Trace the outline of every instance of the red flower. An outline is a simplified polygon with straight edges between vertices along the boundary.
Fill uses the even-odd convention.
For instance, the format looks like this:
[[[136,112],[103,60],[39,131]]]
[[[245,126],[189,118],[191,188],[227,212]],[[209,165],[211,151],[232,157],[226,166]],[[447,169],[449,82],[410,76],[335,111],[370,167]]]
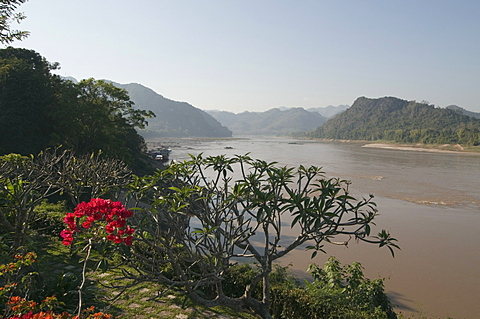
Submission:
[[[71,245],[73,241],[73,237],[69,237],[71,238],[65,238],[62,242],[62,244],[67,246]]]
[[[60,232],[60,236],[63,238],[67,238],[72,236],[73,234],[73,232],[71,230],[65,229]]]
[[[112,222],[116,227],[120,228],[124,228],[126,225],[126,219],[122,218],[117,219],[116,221]]]
[[[90,228],[91,226],[91,222],[86,221],[82,223],[82,227],[86,229]]]
[[[123,242],[128,245],[131,245],[132,239],[124,236],[132,236],[134,229],[126,225],[126,218],[133,216],[133,212],[126,209],[120,201],[112,202],[112,201],[99,198],[93,198],[88,202],[83,202],[77,205],[73,213],[67,213],[64,220],[68,228],[60,233],[64,245],[70,245],[73,241],[75,232],[79,232],[77,221],[83,228],[88,229],[94,226],[99,221],[106,221],[105,230],[107,234],[107,239],[116,243],[120,243]]]
[[[129,226],[126,226],[126,231],[124,232],[128,235],[132,235],[134,233],[135,229]]]
[[[128,218],[132,216],[133,216],[133,212],[129,210],[123,209],[125,210],[121,210],[119,214],[122,218]]]
[[[105,228],[106,232],[109,233],[109,234],[114,232],[115,227],[110,223],[106,225]]]
[[[130,246],[132,246],[132,242],[133,238],[132,236],[129,236],[125,238],[124,241],[125,245]]]

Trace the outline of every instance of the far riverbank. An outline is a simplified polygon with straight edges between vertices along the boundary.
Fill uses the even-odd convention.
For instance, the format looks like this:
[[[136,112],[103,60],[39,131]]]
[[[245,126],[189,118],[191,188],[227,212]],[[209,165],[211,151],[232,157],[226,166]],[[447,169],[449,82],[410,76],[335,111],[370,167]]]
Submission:
[[[455,145],[447,144],[439,146],[435,145],[428,147],[428,144],[417,144],[413,145],[403,144],[397,144],[375,143],[364,144],[363,147],[376,148],[397,150],[408,151],[428,152],[439,153],[463,154],[472,155],[480,155],[480,149],[473,149],[465,148],[460,145]]]
[[[407,151],[427,152],[459,154],[480,155],[480,146],[465,146],[458,144],[431,144],[417,143],[413,144],[397,143],[386,141],[378,141],[356,140],[348,140],[326,139],[318,139],[298,138],[303,141],[345,143],[360,144],[364,144],[363,147],[387,149]]]

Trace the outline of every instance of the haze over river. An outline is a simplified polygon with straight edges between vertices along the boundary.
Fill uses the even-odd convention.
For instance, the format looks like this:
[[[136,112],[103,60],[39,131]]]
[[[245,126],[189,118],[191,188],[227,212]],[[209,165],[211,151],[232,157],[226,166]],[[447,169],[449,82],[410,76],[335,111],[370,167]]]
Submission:
[[[420,311],[428,317],[480,318],[480,155],[420,152],[362,147],[362,144],[303,141],[283,138],[254,138],[250,139],[202,140],[177,139],[169,141],[162,138],[162,144],[168,144],[172,149],[171,158],[180,161],[189,159],[188,153],[195,155],[203,152],[205,156],[224,154],[231,156],[250,152],[250,157],[275,162],[282,166],[314,165],[322,167],[328,177],[337,177],[353,181],[350,190],[358,198],[374,194],[380,215],[376,219],[378,230],[386,228],[398,239],[401,250],[392,258],[388,250],[364,243],[350,244],[348,248],[337,246],[326,246],[327,255],[321,254],[311,261],[309,252],[298,250],[282,258],[282,265],[293,264],[292,269],[301,276],[311,262],[322,265],[329,255],[335,255],[343,264],[358,260],[365,268],[365,274],[370,278],[382,277],[386,279],[385,286],[393,302],[403,312]]]

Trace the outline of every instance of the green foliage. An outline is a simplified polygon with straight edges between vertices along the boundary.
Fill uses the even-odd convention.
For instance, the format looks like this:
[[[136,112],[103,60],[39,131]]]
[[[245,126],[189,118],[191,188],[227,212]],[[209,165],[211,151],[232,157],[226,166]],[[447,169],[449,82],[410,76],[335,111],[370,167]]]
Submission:
[[[272,285],[272,303],[271,310],[273,317],[289,319],[302,318],[354,319],[361,318],[367,319],[374,318],[381,319],[396,318],[391,304],[385,293],[382,279],[371,280],[364,277],[362,267],[358,262],[343,266],[333,257],[329,257],[323,268],[314,265],[310,266],[314,282],[307,282],[305,287],[298,285],[294,287],[282,284]]]
[[[348,193],[348,181],[326,178],[320,168],[302,166],[298,168],[278,167],[273,163],[252,159],[248,155],[231,158],[222,155],[205,158],[201,155],[182,163],[176,163],[152,176],[136,179],[131,185],[131,195],[134,200],[150,206],[137,214],[136,226],[138,237],[130,261],[136,271],[125,275],[133,280],[160,282],[184,291],[197,302],[206,306],[222,305],[234,308],[251,309],[264,318],[270,318],[268,308],[273,280],[270,276],[274,261],[307,242],[314,255],[319,251],[324,251],[324,245],[334,241],[348,245],[350,240],[355,239],[388,247],[393,254],[393,248],[397,248],[396,241],[387,231],[381,231],[376,237],[371,234],[373,221],[377,214],[376,206],[372,198],[357,200]],[[243,291],[227,289],[225,280],[233,261],[257,263],[259,271],[244,287]],[[293,219],[291,226],[299,230],[290,242],[282,234],[282,229],[287,219]],[[166,268],[173,272],[165,273]]]
[[[14,255],[13,261],[4,264],[0,264],[0,314],[7,312],[6,305],[11,296],[18,295],[29,296],[30,292],[30,288],[34,279],[39,273],[32,271],[31,267],[37,257],[35,253],[30,252],[24,255],[18,253]]]
[[[80,154],[103,151],[107,156],[122,160],[131,166],[140,169],[144,163],[146,147],[144,140],[137,132],[135,128],[144,129],[147,123],[146,118],[154,116],[152,112],[135,109],[126,91],[104,81],[91,79],[84,80],[76,84],[52,74],[51,70],[56,68],[58,64],[51,64],[35,51],[8,47],[10,48],[0,50],[0,119],[0,154],[17,153],[24,155],[35,154],[44,149],[61,145]]]
[[[72,146],[75,151],[81,154],[101,150],[107,155],[111,157],[121,159],[128,163],[133,163],[135,156],[146,151],[143,139],[136,133],[135,128],[145,128],[146,122],[145,118],[153,116],[151,112],[134,109],[126,91],[118,88],[112,84],[101,80],[88,79],[79,82],[76,86],[78,97],[76,106],[81,114],[76,120],[75,135],[77,139]]]
[[[0,43],[4,44],[8,44],[16,40],[21,40],[25,38],[29,35],[29,32],[27,31],[12,30],[10,26],[12,22],[20,23],[26,17],[21,13],[16,13],[15,11],[18,7],[20,5],[26,2],[28,0],[0,0]]]
[[[53,92],[50,83],[52,79],[50,72],[52,66],[46,60],[33,50],[10,48],[0,50],[0,107],[0,155],[11,153],[18,153],[24,155],[35,154],[47,146],[49,135],[52,131],[52,122],[48,117],[49,106],[53,101]]]
[[[270,311],[273,317],[279,319],[301,319],[305,318],[332,319],[385,319],[396,318],[393,308],[385,292],[382,279],[371,280],[364,277],[361,264],[356,262],[343,266],[333,257],[329,257],[322,269],[316,265],[309,266],[314,280],[302,285],[292,277],[287,268],[276,265],[270,275],[272,295],[272,301]],[[245,288],[259,272],[258,266],[247,264],[237,264],[230,267],[225,277],[224,289],[227,295],[233,297],[241,297]],[[261,295],[261,287],[257,287],[252,294],[258,299]]]
[[[480,120],[462,114],[453,110],[436,108],[432,105],[402,100],[391,97],[387,97],[379,99],[368,99],[363,97],[356,100],[354,104],[349,109],[326,122],[315,131],[306,135],[317,138],[363,140],[385,140],[403,143],[447,144],[480,145]]]
[[[53,195],[59,191],[55,184],[57,169],[49,156],[39,156],[36,160],[16,155],[9,155],[1,158],[0,163],[0,223],[4,232],[13,237],[13,250],[25,245],[25,240],[30,234],[30,226],[35,215],[34,210],[35,206],[40,203],[43,199]]]
[[[59,234],[64,228],[64,224],[62,220],[66,213],[71,210],[67,207],[66,201],[61,201],[54,203],[50,202],[46,199],[45,199],[34,207],[34,218],[31,223],[31,228],[41,235],[58,239]]]
[[[131,172],[123,162],[96,154],[76,156],[70,151],[48,150],[33,157],[26,157],[16,154],[11,154],[0,157],[0,226],[0,235],[4,236],[4,240],[9,242],[14,249],[24,246],[29,238],[35,235],[43,234],[58,235],[59,223],[62,219],[57,215],[66,209],[66,203],[47,204],[44,200],[60,193],[69,197],[74,206],[87,197],[109,196],[109,198],[118,198],[121,187],[130,182],[131,178]]]
[[[80,278],[71,272],[64,272],[59,275],[54,271],[52,274],[52,260],[37,261],[37,254],[31,252],[24,254],[16,253],[13,257],[13,262],[8,262],[4,264],[0,260],[0,318],[32,318],[31,314],[39,314],[38,318],[73,318],[73,316],[63,311],[74,312],[76,305],[75,305],[77,290],[80,283]],[[94,309],[94,307],[90,307],[82,311],[81,318],[102,318],[107,319],[112,316],[100,316],[100,313],[95,316],[88,316]],[[92,284],[89,288],[89,293],[87,301],[90,304],[95,303],[96,290]],[[53,311],[65,313],[54,315]],[[54,264],[57,266],[66,266],[66,264]],[[46,257],[53,257],[47,254]]]
[[[371,198],[358,201],[349,195],[347,182],[336,179],[326,179],[319,168],[301,166],[296,169],[278,166],[245,155],[232,158],[221,156],[204,158],[198,155],[187,162],[175,164],[151,176],[137,177],[130,184],[132,204],[151,205],[143,210],[139,208],[134,216],[138,235],[133,251],[112,246],[108,241],[89,242],[83,270],[78,267],[71,271],[48,273],[45,269],[57,268],[58,262],[45,260],[38,268],[28,264],[28,293],[40,299],[55,294],[63,310],[73,310],[79,284],[87,299],[78,303],[83,304],[96,294],[84,276],[88,270],[108,270],[124,260],[129,261],[130,268],[124,268],[123,276],[142,282],[164,283],[167,287],[185,291],[194,301],[209,307],[222,305],[234,309],[252,310],[263,318],[272,318],[271,313],[278,318],[314,317],[312,313],[342,314],[334,318],[353,318],[367,312],[381,318],[384,310],[379,304],[371,308],[372,303],[389,303],[383,293],[383,284],[364,279],[359,265],[343,268],[334,263],[323,270],[314,270],[315,282],[305,288],[299,285],[288,273],[286,268],[275,266],[274,261],[304,243],[311,241],[309,248],[315,252],[324,250],[324,245],[340,235],[395,248],[395,240],[384,230],[376,237],[370,235],[372,222],[377,212]],[[32,158],[13,154],[2,157],[0,163],[1,200],[0,217],[16,240],[14,248],[26,241],[34,241],[46,235],[55,235],[59,228],[58,222],[68,209],[65,202],[50,203],[44,200],[60,190],[70,195],[73,204],[78,202],[83,194],[95,195],[110,193],[130,181],[129,174],[123,167],[97,156],[75,157],[72,153],[53,150]],[[292,242],[280,245],[283,222],[288,215],[292,216],[293,222],[299,229],[298,237]],[[2,255],[11,249],[7,246],[2,246]],[[253,261],[255,265],[231,263]],[[263,236],[264,245],[260,248],[258,239]],[[346,304],[332,302],[337,299],[344,300]],[[120,251],[122,259],[113,256]],[[48,246],[48,241],[37,248]],[[241,174],[234,180],[236,172]]]

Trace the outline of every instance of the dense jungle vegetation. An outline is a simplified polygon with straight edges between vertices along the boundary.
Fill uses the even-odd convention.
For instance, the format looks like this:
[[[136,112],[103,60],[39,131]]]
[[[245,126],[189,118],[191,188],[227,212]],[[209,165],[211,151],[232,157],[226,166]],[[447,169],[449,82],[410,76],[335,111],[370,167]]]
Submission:
[[[366,140],[370,141],[381,140],[403,143],[448,144],[458,144],[470,146],[480,145],[480,120],[449,109],[438,108],[432,105],[390,97],[374,99],[359,97],[350,108],[331,119],[314,131],[306,134],[310,137],[317,138],[352,140]]]

